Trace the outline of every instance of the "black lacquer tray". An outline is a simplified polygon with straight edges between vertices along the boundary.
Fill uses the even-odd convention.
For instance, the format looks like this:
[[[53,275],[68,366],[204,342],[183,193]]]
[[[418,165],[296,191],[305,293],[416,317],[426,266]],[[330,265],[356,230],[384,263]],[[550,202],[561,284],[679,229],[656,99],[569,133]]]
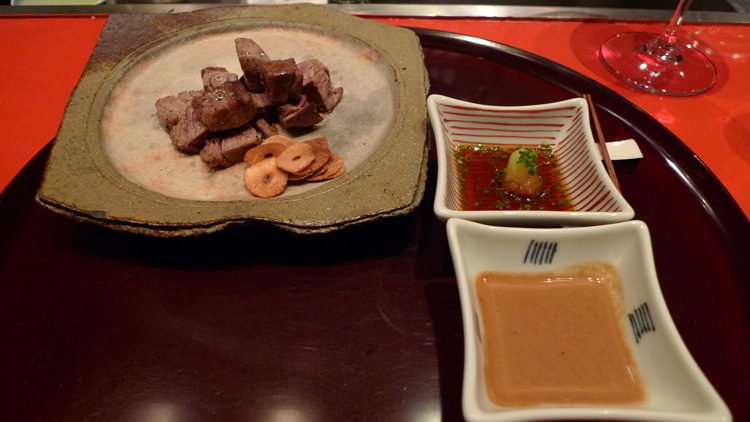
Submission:
[[[432,214],[435,156],[430,157],[426,196],[415,212],[325,234],[303,236],[271,228],[238,228],[195,238],[156,238],[121,232],[74,221],[44,209],[34,202],[49,146],[27,165],[0,197],[0,386],[5,404],[0,419],[7,421],[86,420],[141,420],[167,414],[181,421],[263,420],[274,415],[296,415],[299,420],[460,421],[463,350],[460,304],[443,225]],[[660,285],[675,323],[694,358],[740,422],[750,416],[749,326],[750,292],[750,223],[725,189],[684,144],[652,118],[610,90],[562,66],[520,50],[467,36],[417,29],[423,46],[433,92],[486,104],[515,105],[556,101],[588,93],[594,97],[607,139],[636,139],[645,157],[632,172],[619,174],[623,194],[650,229]]]

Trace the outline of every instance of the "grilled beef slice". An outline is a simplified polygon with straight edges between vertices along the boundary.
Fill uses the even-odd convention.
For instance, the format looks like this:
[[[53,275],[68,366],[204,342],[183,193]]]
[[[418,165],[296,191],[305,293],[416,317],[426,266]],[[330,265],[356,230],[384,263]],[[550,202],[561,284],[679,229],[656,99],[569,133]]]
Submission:
[[[251,93],[254,102],[256,106],[257,112],[258,114],[265,113],[269,109],[271,109],[273,105],[270,101],[266,93]]]
[[[299,64],[298,68],[303,78],[303,93],[308,96],[309,101],[313,102],[318,106],[321,111],[327,112],[332,110],[340,101],[343,95],[343,87],[335,88],[332,84],[329,70],[323,63],[316,59],[310,59]]]
[[[169,131],[172,142],[178,149],[188,152],[197,152],[202,149],[206,139],[210,133],[209,128],[203,123],[201,111],[195,108],[191,105],[188,105],[183,115],[175,125]]]
[[[235,40],[235,45],[238,57],[243,73],[242,81],[250,92],[263,92],[262,63],[269,60],[266,54],[260,46],[251,39],[245,38],[239,38]]]
[[[181,92],[176,96],[180,99],[188,104],[191,104],[194,98],[199,97],[203,95],[203,91],[194,90],[192,91],[185,91]]]
[[[201,158],[208,163],[210,169],[214,169],[217,167],[228,167],[242,161],[247,150],[261,142],[261,136],[252,125],[248,124],[239,128],[227,131],[213,133],[211,137],[206,143],[200,153]]]
[[[229,82],[238,81],[238,77],[237,74],[229,72],[224,67],[210,67],[202,69],[201,74],[203,83],[204,91],[210,91],[221,87],[224,83]]]
[[[232,164],[224,158],[221,149],[221,138],[212,138],[206,141],[204,147],[200,151],[200,156],[202,160],[208,164],[210,170],[213,170],[218,167],[227,167]]]
[[[185,113],[189,103],[175,96],[169,94],[169,96],[161,98],[157,101],[155,105],[157,112],[157,116],[162,126],[168,131],[177,124],[179,120]]]
[[[292,59],[284,60],[270,60],[262,64],[264,85],[265,91],[271,104],[277,105],[291,102],[299,99],[302,91],[302,78],[297,69],[296,62]]]
[[[285,104],[277,107],[277,114],[280,122],[285,128],[298,127],[310,127],[320,122],[324,119],[318,112],[316,104],[308,101],[306,95],[301,95],[300,100],[295,104]]]
[[[232,129],[243,125],[252,120],[256,113],[256,107],[253,101],[251,94],[240,81],[230,81],[213,90],[206,92],[200,97],[195,98],[192,103],[195,108],[201,110],[204,124],[212,131],[218,131]]]
[[[261,136],[253,126],[249,124],[248,125],[229,131],[223,134],[222,145],[222,153],[225,159],[231,163],[235,164],[243,161],[244,156],[248,149],[259,144],[262,140]]]
[[[253,122],[253,126],[260,132],[263,138],[268,138],[279,134],[279,131],[275,127],[270,124],[266,120],[262,118],[258,118]]]

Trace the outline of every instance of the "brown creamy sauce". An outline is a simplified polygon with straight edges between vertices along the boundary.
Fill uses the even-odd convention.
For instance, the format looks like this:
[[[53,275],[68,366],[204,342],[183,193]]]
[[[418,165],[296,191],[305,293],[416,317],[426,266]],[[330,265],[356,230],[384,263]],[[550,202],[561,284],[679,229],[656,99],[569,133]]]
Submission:
[[[500,406],[525,406],[545,404],[636,404],[644,401],[646,393],[631,351],[625,340],[622,319],[623,310],[619,300],[621,287],[617,271],[610,263],[592,263],[559,273],[518,274],[491,272],[481,273],[475,280],[476,291],[483,327],[484,374],[488,396],[493,403]]]

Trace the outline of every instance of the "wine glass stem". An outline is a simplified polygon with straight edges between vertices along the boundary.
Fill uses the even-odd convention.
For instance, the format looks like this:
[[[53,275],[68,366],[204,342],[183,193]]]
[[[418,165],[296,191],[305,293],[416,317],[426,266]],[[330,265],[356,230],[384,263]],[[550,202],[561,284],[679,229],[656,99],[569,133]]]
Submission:
[[[677,31],[683,20],[693,0],[680,0],[679,4],[674,14],[667,27],[660,37],[660,41],[664,47],[671,48],[677,41]]]
[[[657,37],[650,42],[643,46],[642,51],[656,61],[664,64],[669,63],[676,64],[681,62],[682,58],[680,52],[680,47],[677,43],[678,39],[677,35],[677,31],[693,0],[680,0],[677,8],[666,29]]]

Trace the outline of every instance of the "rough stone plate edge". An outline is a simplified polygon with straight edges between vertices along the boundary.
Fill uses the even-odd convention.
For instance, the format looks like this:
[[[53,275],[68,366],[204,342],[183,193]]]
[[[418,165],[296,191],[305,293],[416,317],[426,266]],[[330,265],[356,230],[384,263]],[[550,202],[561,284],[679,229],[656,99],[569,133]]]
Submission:
[[[308,5],[213,8],[189,13],[161,15],[114,15],[110,16],[83,74],[69,101],[49,159],[36,201],[43,206],[68,217],[124,231],[157,236],[188,236],[213,232],[240,223],[262,223],[301,233],[326,232],[351,225],[410,212],[419,204],[424,193],[427,161],[427,124],[426,99],[429,83],[419,39],[413,31],[359,18],[321,6]],[[99,92],[114,68],[126,60],[135,60],[132,53],[157,39],[194,27],[231,24],[242,20],[277,21],[316,26],[364,41],[391,63],[398,82],[399,111],[391,133],[372,157],[352,172],[356,177],[341,180],[325,188],[326,192],[310,191],[311,195],[303,200],[293,197],[262,202],[204,202],[173,199],[151,192],[123,180],[113,183],[102,173],[100,151],[90,146],[99,132],[98,121],[102,106]],[[326,215],[315,215],[315,210],[337,210]]]

